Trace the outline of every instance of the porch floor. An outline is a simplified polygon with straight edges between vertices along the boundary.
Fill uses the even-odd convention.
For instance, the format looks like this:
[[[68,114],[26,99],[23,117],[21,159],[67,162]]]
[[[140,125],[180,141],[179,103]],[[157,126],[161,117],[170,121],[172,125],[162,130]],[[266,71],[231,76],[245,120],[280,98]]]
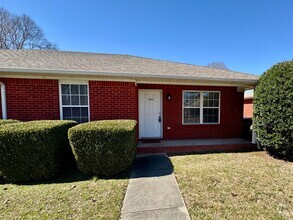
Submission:
[[[161,140],[160,143],[144,143],[140,141],[138,142],[137,151],[139,153],[176,153],[199,152],[207,152],[230,151],[250,151],[255,149],[256,145],[245,139],[239,138],[225,138],[223,139],[199,139],[177,140]]]
[[[142,143],[140,140],[138,143],[138,147],[152,147],[179,146],[191,146],[208,145],[212,145],[235,144],[245,144],[250,143],[249,141],[244,139],[238,138],[227,138],[223,139],[197,139],[177,140],[163,140],[159,143]]]

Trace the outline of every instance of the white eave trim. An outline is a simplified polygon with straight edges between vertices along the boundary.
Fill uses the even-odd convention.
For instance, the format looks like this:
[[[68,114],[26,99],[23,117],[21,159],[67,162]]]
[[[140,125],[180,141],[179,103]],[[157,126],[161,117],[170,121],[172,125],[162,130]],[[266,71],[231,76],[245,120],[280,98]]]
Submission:
[[[94,76],[115,77],[128,77],[143,78],[164,79],[190,80],[194,80],[205,81],[229,82],[233,82],[243,84],[255,84],[259,81],[258,80],[250,79],[237,79],[217,78],[203,77],[181,76],[163,75],[149,74],[145,74],[123,73],[109,73],[105,72],[83,71],[79,71],[71,70],[73,71],[48,70],[28,69],[6,68],[0,68],[0,72],[4,72],[25,73],[31,73],[48,74],[69,75],[77,75],[82,77],[87,76]]]

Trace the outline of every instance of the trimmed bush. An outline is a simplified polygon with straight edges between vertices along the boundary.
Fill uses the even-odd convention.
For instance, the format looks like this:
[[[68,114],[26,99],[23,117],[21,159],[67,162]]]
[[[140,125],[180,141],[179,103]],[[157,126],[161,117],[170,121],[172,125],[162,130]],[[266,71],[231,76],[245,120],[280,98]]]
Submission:
[[[287,61],[275,65],[261,76],[255,91],[254,106],[253,127],[256,132],[261,145],[272,154],[279,157],[293,160],[293,61]]]
[[[98,121],[81,124],[70,129],[69,130],[69,140],[79,169],[86,174],[91,174],[99,176],[111,176],[115,175],[131,166],[134,160],[136,152],[136,121],[132,120],[106,120],[104,121]]]
[[[0,120],[0,126],[8,124],[17,123],[20,121],[16,120],[8,119],[6,120]]]
[[[0,127],[0,171],[2,176],[6,179],[13,182],[24,182],[34,180],[47,179],[52,177],[56,174],[61,171],[62,165],[64,162],[64,158],[69,151],[70,153],[70,148],[67,136],[68,129],[76,125],[76,122],[70,121],[62,121],[53,120],[49,121],[40,121],[22,122],[14,124],[5,125]]]

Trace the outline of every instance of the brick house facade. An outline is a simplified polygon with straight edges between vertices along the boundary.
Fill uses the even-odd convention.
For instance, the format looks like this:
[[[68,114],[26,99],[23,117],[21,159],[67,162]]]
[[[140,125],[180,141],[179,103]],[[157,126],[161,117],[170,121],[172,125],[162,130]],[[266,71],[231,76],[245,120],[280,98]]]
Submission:
[[[206,138],[218,138],[241,137],[242,133],[243,92],[237,92],[237,87],[193,86],[171,85],[143,84],[138,84],[127,82],[89,81],[90,121],[110,119],[131,119],[138,120],[138,91],[141,89],[151,89],[162,90],[163,120],[163,135],[164,139],[177,139]],[[58,80],[40,79],[4,78],[0,78],[0,81],[6,84],[7,106],[8,118],[16,119],[24,121],[47,119],[60,119],[59,86]],[[221,120],[219,124],[202,124],[182,125],[182,90],[211,91],[221,91],[221,107],[220,118]],[[171,100],[167,100],[166,95],[171,94]]]
[[[158,138],[167,140],[180,139],[221,138],[240,138],[243,134],[243,93],[246,88],[251,88],[257,83],[257,77],[251,75],[238,73],[230,71],[221,71],[208,68],[149,59],[118,55],[78,54],[78,59],[69,52],[9,52],[4,52],[3,58],[7,59],[4,67],[0,65],[0,82],[5,85],[7,118],[24,121],[46,119],[70,119],[81,122],[110,119],[133,119],[138,121],[138,133],[140,138]],[[76,70],[65,70],[63,66],[58,66],[62,58],[64,63],[69,62],[72,67],[78,66],[83,68]],[[20,57],[28,63],[24,68],[16,56],[23,56],[28,54],[33,58]],[[27,69],[35,64],[35,59],[40,63],[37,69]],[[153,75],[144,73],[148,71],[157,73]],[[9,62],[13,62],[13,68],[8,66]],[[202,71],[201,75],[191,75]],[[100,68],[102,66],[102,70],[91,69],[89,68]],[[75,60],[67,61],[68,57]],[[122,71],[123,67],[128,69]],[[103,70],[106,73],[99,73]],[[174,71],[174,75],[169,75]]]

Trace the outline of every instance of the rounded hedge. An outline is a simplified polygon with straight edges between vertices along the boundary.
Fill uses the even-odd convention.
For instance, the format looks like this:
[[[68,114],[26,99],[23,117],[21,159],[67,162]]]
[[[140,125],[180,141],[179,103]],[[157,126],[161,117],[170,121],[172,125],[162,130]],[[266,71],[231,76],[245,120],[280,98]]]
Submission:
[[[285,157],[290,160],[293,160],[293,61],[287,61],[275,65],[261,76],[258,84],[255,90],[254,101],[254,106],[253,127],[257,134],[258,139],[263,147],[264,147],[271,153],[279,157]]]
[[[136,150],[136,121],[132,120],[106,120],[104,121],[98,121],[81,124],[70,129],[69,130],[69,140],[79,169],[86,174],[91,174],[99,176],[111,176],[115,175],[131,166],[135,158]]]
[[[69,142],[67,136],[68,129],[77,124],[73,121],[53,121],[39,121],[23,122],[5,125],[0,127],[0,174],[6,179],[13,182],[24,182],[34,180],[46,179],[51,177],[60,172],[65,158],[70,150]]]
[[[1,126],[14,123],[18,123],[19,121],[18,120],[6,119],[4,120],[0,120],[0,126]]]

